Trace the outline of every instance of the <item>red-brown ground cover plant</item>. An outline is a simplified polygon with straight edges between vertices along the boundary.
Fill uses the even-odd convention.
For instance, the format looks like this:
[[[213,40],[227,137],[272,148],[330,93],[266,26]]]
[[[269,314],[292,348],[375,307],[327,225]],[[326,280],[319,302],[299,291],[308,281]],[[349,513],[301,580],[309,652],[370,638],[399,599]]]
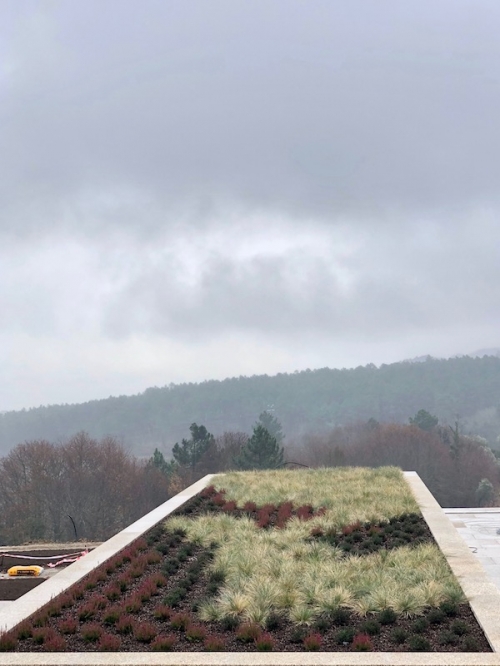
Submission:
[[[0,651],[36,652],[49,651],[271,651],[420,651],[490,651],[489,645],[467,604],[445,602],[439,607],[425,611],[418,619],[397,615],[390,609],[364,617],[343,607],[320,615],[311,622],[294,623],[283,613],[275,612],[261,625],[230,617],[221,620],[200,622],[196,611],[203,600],[216,597],[224,583],[208,570],[218,546],[213,542],[208,548],[189,542],[183,530],[167,531],[162,525],[158,525],[11,631],[0,636]],[[321,541],[342,549],[346,558],[353,553],[360,556],[382,549],[390,549],[413,542],[427,542],[433,538],[421,516],[414,514],[372,524],[353,523],[331,534],[312,528],[308,539]],[[262,530],[282,529],[293,516],[306,522],[324,511],[307,505],[294,507],[291,502],[259,507],[249,501],[239,508],[234,501],[226,501],[224,491],[209,487],[174,513],[193,517],[208,513],[226,512],[236,516],[249,516]]]

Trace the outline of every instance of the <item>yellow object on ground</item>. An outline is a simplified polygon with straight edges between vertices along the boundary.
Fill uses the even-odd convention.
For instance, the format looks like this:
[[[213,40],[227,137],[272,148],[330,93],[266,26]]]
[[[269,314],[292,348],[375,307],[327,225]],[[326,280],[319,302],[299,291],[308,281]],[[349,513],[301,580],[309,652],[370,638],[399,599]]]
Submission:
[[[14,566],[9,568],[7,572],[9,576],[38,576],[43,572],[43,567],[35,565],[30,565],[28,566]]]

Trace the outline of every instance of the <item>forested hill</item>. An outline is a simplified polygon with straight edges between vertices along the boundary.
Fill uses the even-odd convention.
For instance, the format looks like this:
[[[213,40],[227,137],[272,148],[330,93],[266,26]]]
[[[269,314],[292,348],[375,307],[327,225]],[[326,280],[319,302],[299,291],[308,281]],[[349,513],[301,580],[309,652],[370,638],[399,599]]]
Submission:
[[[273,376],[265,375],[151,388],[138,395],[114,397],[73,405],[56,405],[6,413],[0,416],[0,453],[4,453],[21,441],[45,438],[54,441],[83,430],[96,437],[112,434],[121,438],[135,453],[149,455],[156,445],[168,452],[173,443],[188,435],[189,425],[193,422],[204,425],[216,435],[226,430],[240,430],[248,432],[260,413],[272,408],[288,437],[297,437],[307,432],[320,431],[351,422],[373,418],[382,422],[405,422],[421,408],[438,416],[441,423],[454,423],[458,416],[464,430],[485,436],[492,446],[498,446],[496,439],[500,432],[500,357],[486,356],[481,358],[462,357],[444,360],[430,359],[419,363],[403,362],[377,367],[373,365],[341,370],[323,368]]]

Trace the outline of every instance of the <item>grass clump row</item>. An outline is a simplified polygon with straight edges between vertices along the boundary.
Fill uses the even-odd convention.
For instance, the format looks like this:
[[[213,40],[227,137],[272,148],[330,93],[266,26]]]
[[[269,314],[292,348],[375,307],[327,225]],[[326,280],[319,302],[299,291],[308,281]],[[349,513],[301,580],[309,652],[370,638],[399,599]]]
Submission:
[[[320,538],[311,538],[311,531],[317,530],[316,535],[338,533],[345,538],[355,534],[354,528],[343,535],[342,526],[374,524],[400,529],[402,520],[395,524],[394,516],[407,515],[409,526],[417,524],[418,509],[401,472],[393,468],[373,470],[339,468],[334,470],[289,471],[228,474],[221,478],[227,496],[241,506],[252,502],[254,507],[263,502],[310,504],[311,508],[325,507],[323,514],[306,521],[294,516],[282,529],[261,530],[254,520],[244,516],[236,518],[224,511],[205,515],[171,517],[166,524],[167,531],[182,530],[189,541],[206,547],[214,541],[219,544],[209,570],[218,572],[222,582],[214,586],[214,596],[200,604],[198,612],[202,621],[218,621],[230,617],[264,626],[276,611],[296,624],[312,625],[317,618],[344,608],[363,616],[384,611],[405,617],[419,615],[430,608],[436,608],[444,601],[463,602],[463,594],[437,545],[429,543],[402,546],[361,555],[347,553],[341,546]]]

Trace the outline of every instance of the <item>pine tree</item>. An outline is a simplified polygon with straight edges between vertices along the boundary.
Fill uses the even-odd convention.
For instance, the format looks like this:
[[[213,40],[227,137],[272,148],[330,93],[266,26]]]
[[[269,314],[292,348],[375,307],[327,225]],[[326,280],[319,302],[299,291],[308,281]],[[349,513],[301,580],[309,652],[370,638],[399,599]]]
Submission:
[[[177,467],[177,463],[173,460],[169,462],[166,461],[164,456],[162,452],[156,447],[153,456],[149,459],[148,464],[149,466],[158,470],[168,477],[172,476],[175,472]]]
[[[253,427],[253,435],[243,447],[240,454],[234,461],[235,465],[240,469],[246,470],[255,469],[272,469],[277,468],[283,465],[283,448],[279,446],[277,441],[262,424],[258,423]]]
[[[266,410],[260,414],[257,423],[262,425],[269,433],[272,436],[277,440],[278,446],[282,444],[284,437],[282,426],[279,420],[272,414]]]
[[[191,476],[194,477],[197,468],[211,448],[215,446],[214,436],[208,432],[205,426],[199,426],[193,422],[190,427],[191,437],[189,440],[183,439],[181,444],[176,443],[172,450],[173,457],[176,463],[181,467],[191,470]]]

